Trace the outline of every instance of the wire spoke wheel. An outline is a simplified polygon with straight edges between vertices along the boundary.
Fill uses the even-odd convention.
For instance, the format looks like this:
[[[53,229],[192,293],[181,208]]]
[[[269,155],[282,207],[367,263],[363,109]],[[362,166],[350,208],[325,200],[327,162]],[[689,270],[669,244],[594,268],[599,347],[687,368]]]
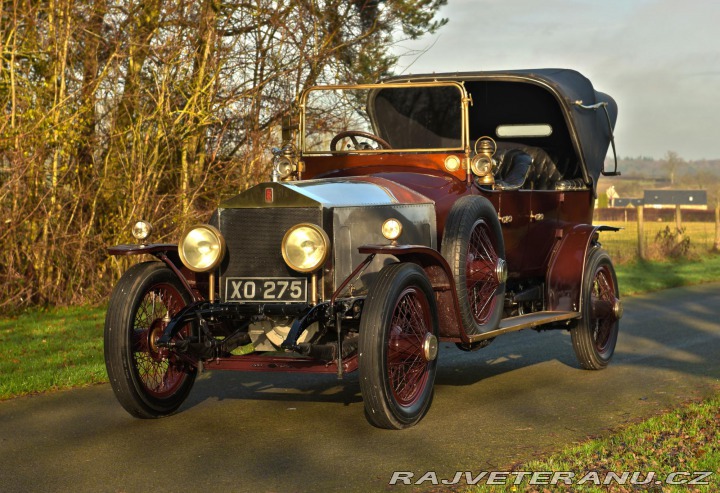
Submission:
[[[478,196],[468,196],[460,199],[454,204],[446,221],[441,248],[442,255],[446,259],[452,270],[460,308],[461,321],[466,333],[472,335],[487,332],[498,328],[503,312],[506,272],[504,243],[502,233],[495,209],[486,198]]]
[[[622,315],[622,307],[619,297],[617,278],[610,258],[604,250],[596,247],[588,253],[586,261],[583,282],[581,317],[576,327],[571,330],[571,335],[574,350],[581,366],[586,369],[597,370],[605,368],[612,357],[617,340],[619,329],[619,321]]]
[[[428,301],[423,292],[414,287],[410,287],[402,293],[393,312],[390,331],[388,331],[387,364],[389,381],[394,397],[399,404],[406,407],[416,403],[423,389],[428,377],[428,367],[429,363],[425,358],[423,352],[423,345],[428,334],[433,334],[430,330],[431,325]]]
[[[596,349],[600,352],[605,351],[612,337],[614,328],[617,322],[609,310],[602,310],[609,304],[611,307],[617,300],[611,274],[607,265],[603,265],[598,268],[593,277],[593,283],[591,293],[591,317],[590,322]]]
[[[487,323],[494,312],[497,299],[494,295],[499,288],[501,283],[496,274],[496,267],[500,260],[490,239],[490,232],[487,223],[483,220],[478,220],[472,228],[468,245],[466,265],[466,281],[468,301],[472,315],[477,324],[483,325]]]
[[[158,347],[156,343],[173,317],[191,301],[185,289],[172,271],[160,262],[145,262],[131,267],[118,282],[111,296],[105,326],[105,361],[112,387],[119,402],[131,415],[142,418],[161,417],[172,413],[183,403],[193,385],[197,369],[168,349]],[[181,329],[173,340],[185,339],[191,336],[193,328],[189,325]]]
[[[410,263],[400,263],[387,266],[380,272],[365,302],[361,319],[359,341],[360,383],[365,405],[366,416],[371,424],[380,428],[399,429],[411,426],[420,421],[430,407],[436,370],[438,345],[437,340],[438,321],[434,291],[425,273],[418,265]]]
[[[162,283],[149,288],[141,302],[135,316],[133,332],[131,336],[134,364],[139,382],[149,394],[159,398],[173,395],[182,384],[186,374],[183,364],[177,361],[175,355],[164,350],[160,350],[155,344],[162,334],[169,320],[185,306],[181,295],[173,285]],[[177,339],[181,339],[189,336],[189,327],[185,327],[179,333]]]

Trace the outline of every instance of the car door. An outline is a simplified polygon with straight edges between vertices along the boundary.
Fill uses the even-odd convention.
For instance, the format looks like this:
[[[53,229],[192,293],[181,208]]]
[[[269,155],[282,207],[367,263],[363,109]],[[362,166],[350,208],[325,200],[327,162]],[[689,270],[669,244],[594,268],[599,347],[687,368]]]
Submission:
[[[527,192],[530,196],[524,216],[527,223],[527,234],[524,242],[526,246],[523,264],[523,271],[529,276],[544,276],[555,239],[555,233],[558,226],[558,211],[560,207],[560,197],[562,193],[554,190],[532,190]]]

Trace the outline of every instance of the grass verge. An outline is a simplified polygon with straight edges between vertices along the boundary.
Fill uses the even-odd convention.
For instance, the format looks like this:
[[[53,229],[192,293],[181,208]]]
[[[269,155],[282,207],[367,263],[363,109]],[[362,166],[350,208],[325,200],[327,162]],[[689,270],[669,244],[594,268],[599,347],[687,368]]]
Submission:
[[[27,394],[67,388],[107,381],[103,355],[103,339],[102,339],[105,308],[74,307],[30,311],[17,317],[0,319],[0,400]]]
[[[497,487],[484,484],[468,489],[468,493],[481,493],[493,491],[527,491],[618,492],[642,491],[673,492],[720,492],[720,395],[702,402],[690,404],[670,413],[652,418],[638,424],[631,425],[607,438],[595,439],[582,444],[571,446],[546,458],[515,465],[506,485]],[[563,476],[555,476],[559,479],[540,477],[535,485],[529,485],[530,476],[524,476],[521,483],[519,471],[539,471],[570,472],[574,476],[566,478],[573,483],[568,485]],[[698,475],[690,473],[701,471],[713,472],[703,480],[709,483],[705,485],[687,484],[693,480],[698,479]],[[545,486],[537,483],[546,481],[552,483]],[[623,480],[623,472],[629,473]]]
[[[622,296],[645,293],[670,288],[711,282],[720,280],[720,254],[709,254],[696,260],[685,260],[654,262],[646,261],[635,261],[615,266]]]

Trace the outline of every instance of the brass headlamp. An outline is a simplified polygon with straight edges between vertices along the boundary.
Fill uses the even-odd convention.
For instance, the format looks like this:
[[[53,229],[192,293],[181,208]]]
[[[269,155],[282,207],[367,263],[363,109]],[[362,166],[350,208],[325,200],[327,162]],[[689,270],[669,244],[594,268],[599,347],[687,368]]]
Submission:
[[[478,182],[482,185],[493,185],[495,181],[493,175],[495,164],[493,157],[497,149],[497,144],[491,137],[483,136],[476,141],[474,146],[475,154],[471,161],[471,169],[474,175],[478,176]]]
[[[288,179],[292,176],[298,173],[299,169],[297,158],[297,151],[294,145],[288,144],[281,148],[273,148],[271,151],[274,157],[273,162],[272,181],[284,181]]]

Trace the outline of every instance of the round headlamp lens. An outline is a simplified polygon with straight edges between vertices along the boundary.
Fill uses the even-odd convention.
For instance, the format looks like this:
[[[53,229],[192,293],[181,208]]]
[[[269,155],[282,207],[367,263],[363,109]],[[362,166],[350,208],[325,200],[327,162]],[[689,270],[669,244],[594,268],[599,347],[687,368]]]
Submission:
[[[217,266],[224,256],[225,250],[225,241],[221,234],[215,227],[208,225],[200,225],[192,228],[182,237],[179,243],[179,255],[184,265],[196,272],[203,272],[211,270]]]
[[[309,224],[299,224],[288,230],[283,239],[282,246],[282,255],[289,267],[299,272],[311,272],[322,266],[327,258],[329,250],[329,239],[326,233],[322,229],[315,225]]]
[[[471,168],[473,173],[478,176],[484,176],[492,173],[493,169],[493,163],[492,159],[484,155],[475,156],[471,162]]]
[[[152,232],[152,227],[150,223],[141,220],[135,223],[132,228],[132,234],[135,239],[139,241],[144,241],[149,237]]]
[[[294,166],[292,162],[289,158],[285,157],[281,157],[277,159],[275,166],[281,179],[286,179],[295,171]]]
[[[383,224],[381,229],[384,237],[389,240],[396,240],[400,235],[402,231],[402,227],[401,223],[396,219],[392,218],[386,220]]]

